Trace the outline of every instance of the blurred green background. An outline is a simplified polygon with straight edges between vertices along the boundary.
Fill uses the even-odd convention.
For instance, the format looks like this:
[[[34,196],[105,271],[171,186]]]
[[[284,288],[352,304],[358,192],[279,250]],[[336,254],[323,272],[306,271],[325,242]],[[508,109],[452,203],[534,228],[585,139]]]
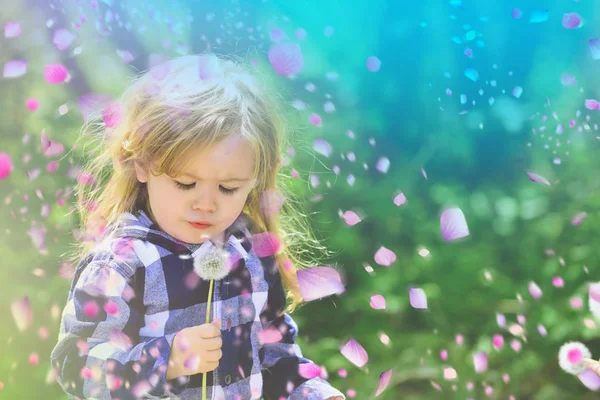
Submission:
[[[354,399],[374,399],[381,373],[392,370],[392,378],[379,399],[555,399],[592,399],[598,396],[558,368],[557,351],[566,341],[582,341],[600,358],[599,325],[587,308],[587,285],[598,280],[600,159],[597,126],[599,110],[586,108],[585,101],[599,96],[600,73],[589,41],[600,36],[600,3],[589,1],[555,0],[501,2],[467,0],[421,1],[199,1],[21,1],[4,4],[0,10],[0,25],[18,22],[23,32],[0,36],[0,65],[16,59],[28,62],[25,75],[0,79],[0,152],[10,155],[15,170],[0,183],[2,221],[0,302],[6,322],[0,325],[0,399],[66,399],[49,373],[49,355],[57,339],[60,314],[68,293],[70,267],[61,260],[78,227],[70,211],[75,174],[87,154],[72,148],[83,121],[78,98],[92,93],[117,98],[135,72],[147,69],[151,53],[172,57],[211,49],[217,53],[250,56],[286,101],[296,154],[290,166],[301,174],[293,186],[314,216],[311,220],[322,241],[336,254],[329,265],[336,265],[346,281],[346,293],[306,304],[293,314],[300,327],[300,344],[306,357],[327,368],[330,383]],[[300,43],[306,66],[293,80],[275,75],[267,57],[273,28],[283,30],[287,42]],[[448,206],[462,209],[471,235],[455,241],[442,240],[440,214]],[[340,354],[340,347],[353,337],[369,352],[368,364],[360,370]],[[32,325],[20,331],[10,305],[26,297],[32,306]],[[45,65],[63,63],[72,78],[54,86],[44,80]],[[61,156],[45,157],[41,144],[42,131],[67,149]],[[411,308],[408,290],[421,287],[427,295],[428,309]],[[393,251],[398,259],[388,267],[377,265],[373,256],[381,246]],[[53,40],[59,28],[73,33],[73,42],[63,50]],[[334,149],[328,158],[311,149],[316,138],[324,138]],[[563,23],[564,14],[576,12],[582,19],[581,26],[568,30]],[[487,352],[488,370],[476,373],[473,354]],[[349,227],[340,216],[348,210],[360,214],[362,222]],[[385,296],[386,309],[372,309],[369,298],[377,293]],[[373,55],[382,62],[378,72],[367,69],[367,59]],[[515,338],[507,328],[519,322],[526,336]],[[544,292],[538,301],[528,291],[532,281]],[[530,181],[528,171],[544,176],[551,185]],[[391,161],[386,173],[375,168],[381,156]],[[497,350],[491,342],[494,334],[503,335],[505,345]],[[320,127],[308,123],[313,112],[323,118]],[[408,203],[397,207],[392,200],[402,192]],[[34,112],[24,104],[33,97],[40,103]],[[553,277],[562,277],[565,287],[553,286]],[[58,161],[57,171],[47,171],[51,161]],[[507,318],[505,327],[498,323],[499,314]],[[581,224],[572,220],[584,214]]]

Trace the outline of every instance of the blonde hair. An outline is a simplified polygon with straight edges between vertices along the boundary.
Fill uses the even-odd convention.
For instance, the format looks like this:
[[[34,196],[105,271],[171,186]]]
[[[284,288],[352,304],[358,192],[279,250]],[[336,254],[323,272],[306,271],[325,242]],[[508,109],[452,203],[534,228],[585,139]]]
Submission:
[[[80,139],[91,138],[91,156],[84,166],[74,190],[77,197],[76,208],[79,214],[81,230],[69,260],[75,263],[86,255],[118,219],[121,213],[142,209],[156,222],[148,203],[148,195],[144,185],[137,181],[133,160],[146,167],[156,163],[156,176],[164,173],[173,177],[179,176],[193,152],[222,140],[229,135],[238,134],[247,139],[255,152],[255,186],[248,196],[244,210],[260,229],[276,234],[282,242],[282,249],[275,256],[288,298],[286,312],[292,312],[302,301],[295,270],[318,265],[321,257],[330,254],[315,238],[303,208],[286,185],[287,176],[281,173],[283,151],[287,148],[289,137],[286,133],[285,121],[273,98],[258,83],[255,75],[248,71],[237,57],[203,54],[177,57],[135,76],[113,109],[122,115],[121,122],[113,128],[107,128],[105,121],[98,112],[83,125]],[[261,211],[261,195],[267,190],[275,190],[284,196],[285,200],[279,213],[265,217]]]

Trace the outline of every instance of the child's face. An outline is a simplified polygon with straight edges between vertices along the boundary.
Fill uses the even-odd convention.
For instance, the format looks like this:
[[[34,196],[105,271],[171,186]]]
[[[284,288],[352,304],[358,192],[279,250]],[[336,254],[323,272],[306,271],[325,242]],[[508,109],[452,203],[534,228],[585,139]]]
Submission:
[[[252,178],[254,167],[254,154],[249,144],[236,134],[200,152],[193,158],[190,169],[184,171],[180,177],[172,178],[165,174],[155,176],[135,163],[137,180],[147,183],[150,207],[161,229],[175,238],[188,243],[199,244],[209,239],[222,243],[224,230],[231,225],[243,210],[247,197],[254,185]],[[208,221],[212,226],[200,229],[193,227],[189,222]]]

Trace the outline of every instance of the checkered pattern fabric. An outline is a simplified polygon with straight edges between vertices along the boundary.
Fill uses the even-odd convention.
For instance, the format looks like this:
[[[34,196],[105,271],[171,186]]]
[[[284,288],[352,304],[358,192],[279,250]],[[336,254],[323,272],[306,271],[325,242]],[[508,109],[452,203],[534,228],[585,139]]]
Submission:
[[[182,242],[162,231],[141,210],[133,214],[124,212],[116,227],[77,265],[61,320],[58,342],[51,354],[51,362],[56,371],[57,380],[70,399],[200,399],[202,389],[202,373],[166,380],[168,361],[175,334],[185,328],[205,323],[209,282],[201,280],[193,269],[193,260],[214,245],[210,240],[197,245]],[[225,248],[234,263],[231,272],[221,280],[215,281],[210,320],[221,318],[222,357],[216,370],[207,373],[207,398],[212,400],[279,399],[308,399],[321,400],[344,395],[320,377],[306,379],[298,374],[298,364],[309,362],[295,342],[299,329],[290,315],[284,313],[285,293],[274,257],[258,257],[252,249],[251,234],[255,228],[248,216],[243,213],[225,232]],[[275,327],[282,332],[282,340],[276,343],[261,343],[258,338],[262,330]]]

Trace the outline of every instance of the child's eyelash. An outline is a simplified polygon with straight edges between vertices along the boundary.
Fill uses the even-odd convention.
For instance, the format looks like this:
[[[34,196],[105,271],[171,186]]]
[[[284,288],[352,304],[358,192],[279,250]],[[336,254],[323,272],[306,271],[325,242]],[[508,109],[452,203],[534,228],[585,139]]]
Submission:
[[[177,181],[174,181],[177,187],[178,187],[183,190],[191,190],[195,185],[195,183],[193,184],[186,185],[181,183]],[[232,194],[236,192],[239,188],[235,188],[229,189],[219,185],[219,189],[225,194]]]

